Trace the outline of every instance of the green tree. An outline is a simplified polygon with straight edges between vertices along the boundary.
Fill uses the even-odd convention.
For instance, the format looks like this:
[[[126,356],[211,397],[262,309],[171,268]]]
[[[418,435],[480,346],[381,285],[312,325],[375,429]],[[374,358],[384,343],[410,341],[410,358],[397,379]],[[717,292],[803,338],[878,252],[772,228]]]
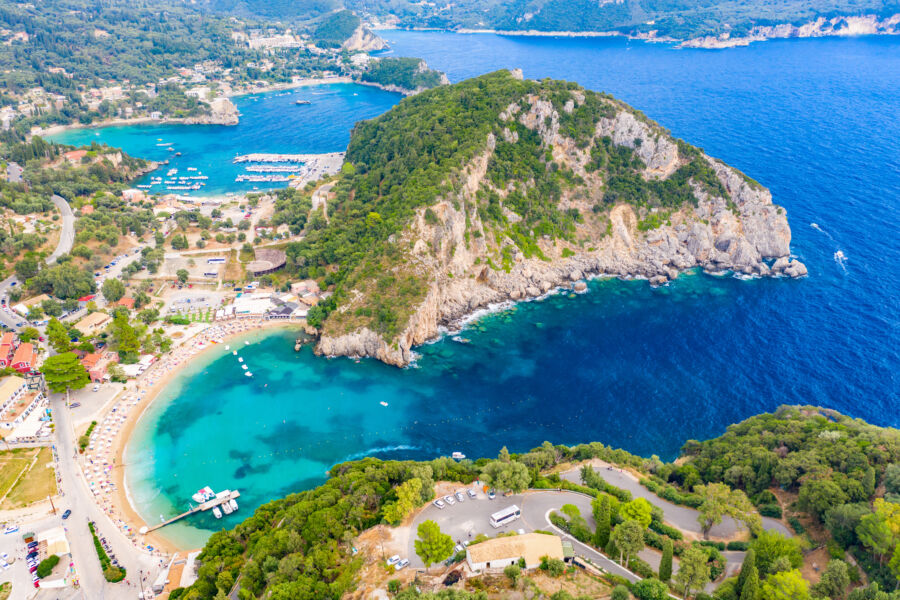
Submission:
[[[803,578],[798,570],[780,572],[768,576],[762,584],[761,589],[761,597],[766,600],[809,600],[809,595],[808,584]]]
[[[739,589],[740,593],[739,600],[758,600],[760,583],[759,580],[758,572],[755,565],[751,563],[748,567],[747,572],[742,585]]]
[[[59,393],[84,388],[90,381],[88,374],[76,355],[71,352],[65,352],[47,358],[40,369],[44,375],[48,388],[53,392]]]
[[[26,317],[29,321],[37,321],[41,319],[44,315],[42,307],[36,304],[29,307]]]
[[[68,352],[71,348],[71,343],[69,333],[66,327],[56,318],[51,318],[48,323],[46,328],[48,342],[57,353],[61,353]]]
[[[121,280],[114,278],[109,278],[104,281],[101,288],[101,292],[106,300],[110,303],[118,302],[125,294],[125,285]]]
[[[857,536],[861,543],[879,558],[879,564],[883,565],[885,557],[890,553],[897,544],[884,507],[886,503],[881,499],[876,499],[876,511],[862,517],[856,531]]]
[[[141,348],[140,340],[136,329],[130,325],[126,311],[117,311],[114,317],[112,325],[112,338],[118,353],[123,364],[131,364],[136,362]]]
[[[629,520],[618,525],[612,532],[611,539],[622,554],[622,564],[627,566],[629,558],[633,557],[644,548],[644,543],[643,532],[645,528],[637,521]]]
[[[397,497],[397,501],[386,505],[384,509],[384,518],[388,523],[395,524],[400,522],[417,507],[421,500],[422,480],[414,476],[396,487]]]
[[[516,565],[508,565],[504,570],[504,574],[510,581],[512,586],[516,587],[518,583],[521,576],[521,569]]]
[[[798,507],[821,520],[828,509],[844,504],[848,501],[847,494],[832,479],[811,479],[803,483],[798,494]]]
[[[593,541],[593,545],[598,548],[605,548],[609,540],[611,523],[610,514],[610,500],[608,495],[604,494],[597,498],[592,499],[592,509],[596,524],[596,528]]]
[[[454,545],[453,539],[449,535],[442,533],[437,523],[432,520],[427,520],[420,523],[417,529],[418,538],[414,543],[416,553],[423,562],[428,570],[432,564],[445,560],[451,555]]]
[[[751,565],[757,574],[757,580],[758,578],[758,570],[756,566],[756,556],[754,548],[749,548],[746,553],[742,563],[741,569],[737,577],[735,589],[738,594],[740,594],[745,581],[750,572]]]
[[[52,299],[48,299],[41,302],[41,307],[46,316],[51,317],[57,317],[61,316],[63,311],[63,307],[62,303]]]
[[[612,591],[610,598],[610,600],[630,600],[631,595],[627,587],[623,585],[619,584]]]
[[[710,484],[694,486],[694,491],[704,499],[698,510],[698,521],[701,525],[704,537],[708,537],[709,532],[713,526],[721,523],[724,515],[728,515],[738,521],[743,522],[753,533],[761,528],[761,521],[759,515],[755,513],[752,505],[744,492],[740,490],[733,490],[723,483],[710,483]]]
[[[763,531],[751,542],[750,547],[755,551],[757,571],[761,574],[769,574],[773,563],[780,557],[785,556],[793,568],[799,568],[802,564],[802,554],[799,542],[792,538],[787,538],[776,531]]]
[[[507,463],[500,460],[495,460],[488,463],[482,468],[481,475],[481,479],[498,490],[503,491],[510,491],[518,493],[526,489],[529,484],[531,479],[529,471],[527,466],[518,462],[511,462]]]
[[[652,507],[648,501],[644,498],[639,497],[629,502],[622,504],[619,509],[619,514],[623,520],[632,520],[638,522],[643,528],[647,528],[650,524],[652,520]]]
[[[832,600],[843,600],[845,597],[850,586],[850,577],[847,563],[841,560],[830,560],[827,565],[821,576],[820,581],[812,586],[813,593],[817,596],[826,597]]]
[[[673,550],[673,545],[671,539],[665,538],[663,545],[663,550],[659,570],[659,580],[666,582],[671,578],[672,574]]]
[[[37,258],[32,255],[26,255],[26,256],[18,260],[14,266],[14,270],[18,281],[23,283],[35,276],[39,270],[39,263]]]
[[[825,515],[825,525],[833,537],[843,548],[847,548],[857,543],[858,541],[856,530],[860,523],[863,516],[871,513],[871,510],[867,504],[861,503],[856,504],[846,504],[829,509]]]
[[[177,280],[182,284],[186,283],[189,277],[189,272],[185,269],[181,268],[176,271]]]
[[[669,600],[669,589],[666,584],[654,578],[648,578],[637,582],[632,587],[632,592],[638,600]]]
[[[691,546],[680,556],[679,569],[675,576],[675,582],[681,587],[684,598],[686,599],[690,597],[692,591],[702,589],[710,579],[710,572],[708,562],[708,555],[702,548],[695,546]]]
[[[24,328],[19,334],[19,340],[25,342],[30,343],[39,338],[41,333],[35,328],[30,326]]]

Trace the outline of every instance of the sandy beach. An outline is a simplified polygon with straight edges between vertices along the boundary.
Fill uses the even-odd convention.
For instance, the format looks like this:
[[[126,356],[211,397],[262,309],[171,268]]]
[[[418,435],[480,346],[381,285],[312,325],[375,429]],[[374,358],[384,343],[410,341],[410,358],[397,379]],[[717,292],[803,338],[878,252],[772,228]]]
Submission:
[[[266,321],[256,318],[247,318],[212,324],[195,335],[180,342],[178,346],[151,366],[147,371],[129,385],[98,421],[89,446],[79,458],[86,479],[94,494],[95,500],[113,522],[136,546],[148,551],[170,555],[182,549],[159,533],[151,533],[143,536],[136,532],[146,523],[132,504],[125,486],[124,452],[135,425],[157,396],[187,364],[210,349],[235,338],[263,330],[279,328],[300,329],[300,322]]]

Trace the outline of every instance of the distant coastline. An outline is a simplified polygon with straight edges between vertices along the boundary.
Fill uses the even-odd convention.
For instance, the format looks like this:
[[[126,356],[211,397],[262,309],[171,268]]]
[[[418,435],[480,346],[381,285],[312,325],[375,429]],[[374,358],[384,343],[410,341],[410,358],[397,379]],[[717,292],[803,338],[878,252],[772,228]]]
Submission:
[[[723,49],[746,46],[752,43],[770,40],[818,37],[852,37],[870,35],[900,35],[900,13],[882,18],[872,14],[853,16],[839,16],[828,19],[824,17],[799,25],[785,23],[769,26],[755,26],[745,35],[732,37],[728,34],[703,36],[685,39],[656,35],[656,31],[638,34],[631,34],[619,31],[552,31],[530,30],[507,30],[484,28],[475,29],[471,28],[448,29],[434,28],[401,28],[385,25],[370,27],[374,30],[384,31],[395,30],[468,34],[490,34],[503,36],[593,38],[610,37],[622,37],[632,40],[648,42],[676,44],[678,48]]]

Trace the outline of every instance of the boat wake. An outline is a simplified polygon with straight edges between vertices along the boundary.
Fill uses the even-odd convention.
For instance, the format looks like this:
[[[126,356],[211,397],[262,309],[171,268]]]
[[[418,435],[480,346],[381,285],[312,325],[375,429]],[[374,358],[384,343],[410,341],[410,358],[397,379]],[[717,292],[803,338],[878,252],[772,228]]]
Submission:
[[[366,457],[403,451],[417,451],[422,449],[420,447],[407,445],[398,445],[394,446],[375,447],[347,456],[342,462],[358,460]]]
[[[837,248],[833,255],[834,260],[843,270],[846,274],[848,271],[846,265],[847,257],[843,251],[839,248]],[[828,232],[823,229],[817,223],[813,222],[810,226],[825,235],[834,242],[838,241]]]

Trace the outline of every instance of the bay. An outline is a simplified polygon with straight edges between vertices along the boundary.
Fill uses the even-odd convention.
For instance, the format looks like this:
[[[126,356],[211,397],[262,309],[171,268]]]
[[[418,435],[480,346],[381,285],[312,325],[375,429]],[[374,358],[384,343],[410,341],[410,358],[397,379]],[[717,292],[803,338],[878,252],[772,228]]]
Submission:
[[[570,79],[624,99],[682,137],[749,174],[772,190],[777,203],[785,206],[793,231],[792,251],[810,267],[808,279],[744,281],[689,273],[665,288],[652,289],[643,281],[593,281],[587,294],[571,297],[565,293],[482,317],[460,334],[465,344],[448,337],[419,349],[417,368],[400,370],[371,361],[315,358],[308,349],[294,354],[291,334],[262,334],[241,352],[256,376],[245,382],[232,356],[211,354],[190,366],[149,410],[128,447],[128,482],[135,502],[149,522],[184,508],[192,492],[202,485],[242,490],[241,510],[220,522],[204,514],[164,532],[185,545],[199,545],[212,529],[235,524],[262,502],[318,484],[334,463],[362,456],[426,458],[459,450],[471,456],[492,456],[504,445],[521,452],[546,440],[571,444],[593,440],[672,460],[685,440],[719,435],[728,424],[783,404],[821,404],[881,425],[899,425],[900,310],[894,277],[900,266],[897,219],[900,206],[900,164],[895,143],[900,137],[900,39],[874,38],[774,41],[726,51],[683,50],[616,39],[538,38],[384,31],[396,55],[420,56],[455,80],[500,68],[522,67],[526,76]],[[844,264],[834,259],[838,249],[848,257]]]

